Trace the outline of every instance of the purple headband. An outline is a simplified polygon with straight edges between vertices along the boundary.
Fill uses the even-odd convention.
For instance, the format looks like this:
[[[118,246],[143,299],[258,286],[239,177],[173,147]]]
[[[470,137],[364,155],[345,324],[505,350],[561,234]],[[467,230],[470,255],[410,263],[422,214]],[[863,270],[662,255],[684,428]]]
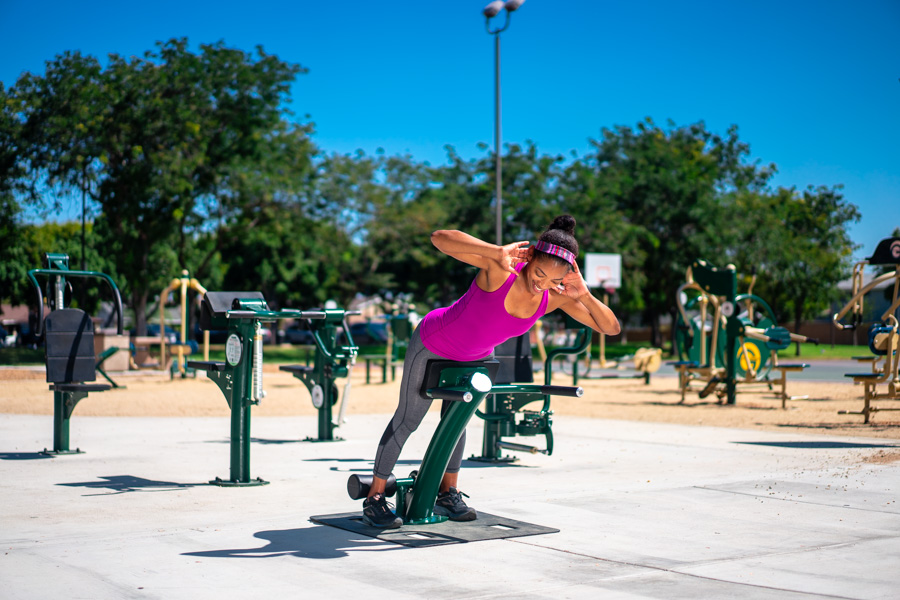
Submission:
[[[576,258],[572,252],[559,246],[542,241],[537,241],[535,245],[536,250],[561,258],[570,264],[574,266]]]

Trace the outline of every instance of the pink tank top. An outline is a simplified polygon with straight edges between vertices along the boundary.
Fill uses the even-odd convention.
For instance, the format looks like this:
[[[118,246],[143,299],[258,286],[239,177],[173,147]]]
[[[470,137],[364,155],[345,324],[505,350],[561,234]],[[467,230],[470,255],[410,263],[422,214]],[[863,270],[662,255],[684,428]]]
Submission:
[[[474,280],[465,294],[450,306],[436,309],[428,313],[418,327],[424,346],[433,353],[451,360],[460,361],[480,360],[489,356],[500,343],[527,332],[537,320],[545,314],[550,293],[545,290],[540,305],[535,314],[528,318],[514,317],[507,312],[504,305],[505,299],[517,276],[510,274],[506,282],[494,292],[486,292],[480,289]],[[515,266],[518,273],[524,268],[525,262]]]

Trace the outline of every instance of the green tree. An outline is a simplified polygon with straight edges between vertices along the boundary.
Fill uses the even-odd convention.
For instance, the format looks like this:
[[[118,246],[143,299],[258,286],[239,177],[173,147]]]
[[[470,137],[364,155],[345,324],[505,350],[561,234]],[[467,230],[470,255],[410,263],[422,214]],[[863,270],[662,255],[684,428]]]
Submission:
[[[192,233],[203,228],[205,220],[217,204],[230,198],[225,186],[232,176],[258,162],[270,149],[274,136],[283,130],[288,86],[303,68],[282,61],[258,48],[255,55],[218,44],[201,45],[198,53],[189,52],[187,39],[173,39],[138,57],[110,55],[107,67],[101,67],[96,59],[69,52],[49,62],[43,76],[25,75],[16,84],[34,189],[44,185],[79,189],[90,195],[102,211],[95,230],[102,236],[103,251],[115,256],[118,273],[130,297],[138,331],[145,331],[148,298],[184,266],[185,249]]]
[[[15,197],[24,174],[24,167],[20,157],[21,135],[21,122],[17,115],[15,99],[8,94],[2,83],[0,83],[0,241],[0,302],[20,303],[27,292],[26,272],[28,268],[25,258],[21,220],[21,208]]]
[[[742,218],[742,241],[737,245],[736,262],[744,272],[756,268],[758,282],[753,293],[767,300],[780,320],[791,321],[796,332],[803,320],[819,317],[841,294],[837,288],[838,283],[849,276],[852,265],[852,254],[856,247],[852,242],[847,231],[848,223],[859,221],[860,215],[857,207],[844,199],[841,185],[831,186],[810,186],[801,192],[793,188],[780,188],[770,194],[748,194],[739,199],[737,206]]]
[[[731,127],[725,137],[707,131],[703,122],[678,128],[672,122],[666,130],[647,118],[634,129],[624,126],[603,130],[603,139],[592,142],[596,151],[586,159],[597,170],[601,188],[614,202],[615,209],[632,229],[628,233],[636,247],[629,253],[638,259],[644,281],[641,291],[645,322],[651,326],[653,345],[661,345],[660,317],[668,313],[674,317],[676,289],[683,280],[686,269],[695,258],[723,256],[733,243],[733,220],[736,216],[728,211],[728,197],[737,191],[761,189],[771,176],[771,169],[745,163],[750,148],[738,139],[736,127]],[[631,274],[626,270],[623,277],[628,278]]]

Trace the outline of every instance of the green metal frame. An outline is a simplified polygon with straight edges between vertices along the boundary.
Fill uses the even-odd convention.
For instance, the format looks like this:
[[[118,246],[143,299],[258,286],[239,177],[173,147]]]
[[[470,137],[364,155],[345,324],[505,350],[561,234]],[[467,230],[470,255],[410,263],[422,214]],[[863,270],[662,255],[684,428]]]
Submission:
[[[552,455],[554,444],[552,429],[552,415],[550,394],[534,393],[535,384],[494,385],[492,392],[486,397],[484,411],[476,411],[476,415],[485,421],[480,456],[470,456],[469,460],[481,462],[508,463],[518,461],[517,457],[503,454],[503,450],[507,450]],[[580,329],[572,346],[556,348],[548,352],[544,367],[544,386],[550,386],[552,379],[553,360],[562,355],[580,354],[586,350],[590,342],[592,330],[585,327]],[[505,442],[503,437],[526,436],[538,436],[545,435],[545,448],[542,450],[534,446]],[[523,411],[523,406],[543,400],[542,408],[532,411]],[[573,385],[577,385],[577,368],[573,380]],[[517,421],[519,413],[522,418]]]
[[[318,438],[307,437],[305,441],[317,442],[340,441],[344,438],[334,436],[335,423],[333,419],[333,407],[339,398],[335,379],[349,376],[351,367],[358,352],[345,321],[347,314],[358,314],[357,311],[346,311],[342,309],[324,309],[324,319],[310,319],[310,326],[316,346],[312,367],[305,369],[287,368],[281,369],[291,373],[305,385],[313,398],[317,387],[322,393],[322,404],[316,407],[318,412]],[[344,345],[337,344],[338,326],[343,327],[348,343]]]
[[[48,300],[51,310],[59,310],[65,308],[64,293],[68,278],[94,278],[104,280],[111,289],[117,314],[117,332],[120,336],[123,331],[123,312],[120,292],[114,281],[109,275],[94,271],[77,271],[68,269],[68,255],[59,253],[45,253],[48,268],[28,270],[27,276],[34,286],[38,300],[38,321],[35,334],[40,337],[43,333],[44,296],[37,277],[46,276],[52,278],[48,283]],[[77,403],[86,398],[89,392],[85,391],[62,391],[54,389],[54,417],[53,450],[43,450],[46,455],[62,455],[83,453],[80,449],[70,450],[70,423],[72,414]],[[113,387],[118,387],[99,366],[107,356],[103,356],[97,365],[97,369],[109,380]],[[49,292],[51,284],[53,289]]]
[[[188,367],[206,371],[209,378],[215,382],[222,392],[231,410],[230,431],[230,477],[227,481],[217,477],[210,484],[229,487],[238,487],[264,485],[269,483],[260,478],[252,479],[250,469],[250,447],[251,407],[259,402],[260,398],[254,398],[252,393],[254,362],[254,339],[262,323],[287,318],[316,318],[321,312],[281,311],[270,311],[264,300],[237,298],[234,309],[212,318],[211,328],[226,328],[230,336],[235,334],[239,340],[241,351],[239,359],[233,366],[229,361],[189,361]]]
[[[441,482],[452,454],[465,428],[486,396],[490,394],[524,394],[547,397],[553,394],[564,394],[579,396],[584,392],[581,388],[528,384],[487,386],[487,390],[482,389],[473,381],[477,373],[488,378],[489,372],[487,366],[461,368],[451,367],[442,369],[437,388],[427,389],[427,396],[437,399],[448,397],[458,398],[461,394],[471,393],[471,401],[454,401],[442,418],[423,457],[420,468],[407,478],[397,479],[396,504],[397,514],[402,516],[405,524],[424,524],[442,522],[446,517],[432,514]]]

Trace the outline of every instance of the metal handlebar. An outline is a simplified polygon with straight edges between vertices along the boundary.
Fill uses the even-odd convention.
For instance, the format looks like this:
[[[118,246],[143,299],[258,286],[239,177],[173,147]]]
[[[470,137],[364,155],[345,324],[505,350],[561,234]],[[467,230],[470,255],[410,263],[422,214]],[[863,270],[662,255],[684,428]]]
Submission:
[[[53,269],[33,269],[28,271],[27,275],[34,285],[38,295],[38,320],[36,328],[36,336],[41,337],[43,329],[43,294],[36,278],[37,275],[57,276],[68,277],[92,277],[101,279],[107,282],[113,292],[115,308],[117,313],[117,335],[123,335],[123,311],[121,297],[119,290],[115,283],[110,276],[103,273],[91,271],[80,271]]]
[[[269,321],[286,318],[325,319],[326,313],[319,311],[303,311],[287,309],[280,311],[264,311],[242,310],[228,310],[225,314],[226,318],[231,319],[247,319],[265,321]]]

